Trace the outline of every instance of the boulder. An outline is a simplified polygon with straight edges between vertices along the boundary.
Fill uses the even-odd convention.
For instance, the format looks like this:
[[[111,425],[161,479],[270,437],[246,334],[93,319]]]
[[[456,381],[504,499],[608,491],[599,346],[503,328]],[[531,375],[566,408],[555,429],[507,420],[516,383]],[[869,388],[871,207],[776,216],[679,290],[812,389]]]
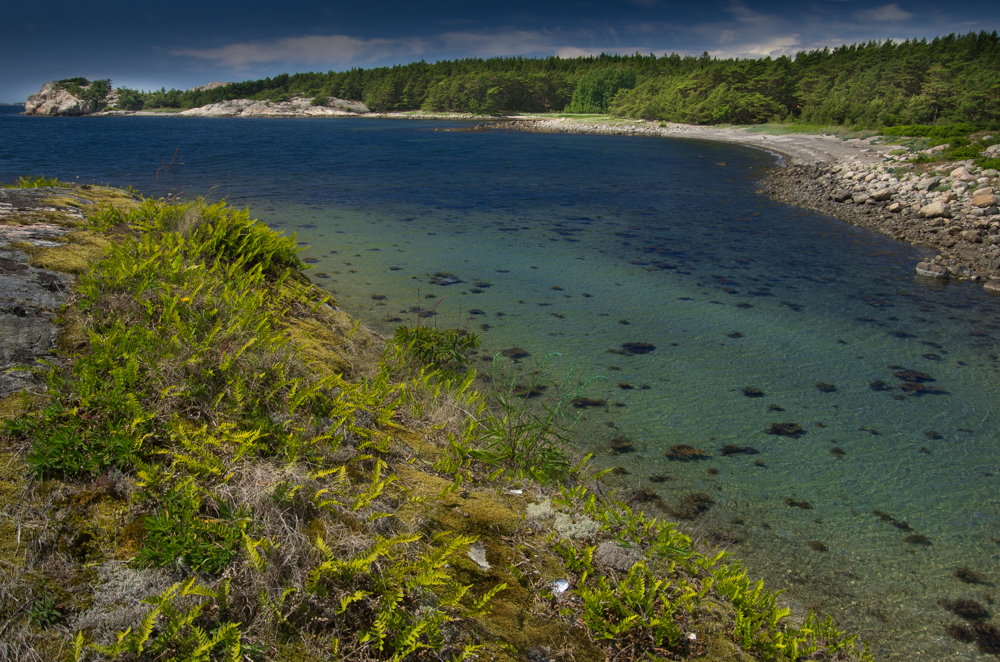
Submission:
[[[973,222],[973,228],[980,230],[984,230],[988,228],[990,224],[990,221],[986,219],[978,219]]]
[[[981,196],[985,195],[994,194],[994,189],[988,186],[984,186],[976,189],[972,194],[973,197]]]
[[[943,178],[939,176],[929,177],[921,179],[917,184],[915,188],[920,191],[926,191],[938,185],[943,179]]]
[[[916,273],[921,276],[933,278],[944,279],[948,278],[948,270],[941,266],[930,262],[919,262],[916,267]]]
[[[876,175],[873,173],[871,173],[866,176],[865,175],[864,181],[867,183],[872,181],[876,179]]]
[[[1000,144],[996,144],[986,148],[984,151],[985,154],[991,156],[1000,155]]]
[[[988,291],[996,293],[1000,293],[1000,279],[996,278],[990,278],[984,285],[984,289]]]
[[[949,214],[949,208],[947,204],[940,201],[936,201],[924,206],[920,208],[920,214],[925,218],[934,218],[947,217]]]
[[[39,92],[28,96],[25,106],[25,115],[51,115],[77,116],[91,114],[100,109],[97,100],[84,100],[77,97],[72,94],[56,81],[44,83]]]
[[[852,196],[854,204],[864,204],[869,198],[868,194],[862,193],[857,193]]]
[[[876,191],[871,194],[871,198],[878,202],[883,202],[889,200],[892,196],[892,190],[888,188],[884,188]]]
[[[996,177],[1000,175],[1000,171],[993,169],[983,170],[980,174],[984,177],[989,178]]]
[[[976,207],[984,209],[992,207],[997,204],[997,197],[991,193],[989,194],[979,195],[972,197],[972,204]]]
[[[982,236],[980,232],[976,230],[967,230],[960,233],[962,238],[971,243],[982,243]]]
[[[844,202],[852,197],[852,193],[848,191],[844,190],[839,190],[831,194],[831,199],[837,202]]]
[[[969,174],[967,170],[964,166],[960,166],[949,173],[950,177],[959,179],[964,176]]]
[[[901,213],[902,205],[898,202],[894,202],[886,207],[886,211],[893,213]]]

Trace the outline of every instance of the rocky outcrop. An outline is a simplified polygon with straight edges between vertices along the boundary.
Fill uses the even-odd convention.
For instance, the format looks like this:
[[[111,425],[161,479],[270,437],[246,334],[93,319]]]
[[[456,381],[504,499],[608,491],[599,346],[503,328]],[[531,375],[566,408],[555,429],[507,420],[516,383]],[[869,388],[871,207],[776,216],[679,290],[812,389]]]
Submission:
[[[91,114],[98,111],[101,105],[98,101],[81,99],[71,93],[56,81],[44,83],[39,92],[28,96],[24,113],[28,115],[50,115],[77,116]]]
[[[1000,282],[1000,211],[994,191],[1000,184],[997,170],[977,168],[971,161],[920,165],[908,163],[907,155],[885,156],[873,164],[846,157],[832,162],[777,168],[765,177],[761,191],[786,202],[818,211],[916,245],[932,249],[937,254],[916,266],[917,275],[936,278],[964,278],[995,283]]]
[[[232,84],[232,82],[212,82],[205,85],[195,87],[190,89],[189,91],[207,91],[221,87],[224,87]]]
[[[369,112],[367,108],[362,102],[330,98],[326,105],[312,105],[312,99],[305,97],[296,97],[288,101],[282,102],[261,101],[246,99],[229,100],[184,111],[178,114],[182,116],[217,117],[309,117],[339,116]]]

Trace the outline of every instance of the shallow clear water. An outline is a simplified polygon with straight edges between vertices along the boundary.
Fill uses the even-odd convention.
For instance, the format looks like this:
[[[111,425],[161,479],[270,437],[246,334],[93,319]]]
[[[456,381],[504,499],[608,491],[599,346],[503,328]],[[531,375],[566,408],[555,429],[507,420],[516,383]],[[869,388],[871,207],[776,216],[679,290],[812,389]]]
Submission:
[[[755,175],[775,157],[746,147],[650,138],[453,131],[464,124],[373,120],[224,120],[165,118],[48,119],[0,116],[0,181],[28,173],[133,185],[149,195],[180,189],[187,195],[228,196],[277,229],[297,232],[315,277],[348,310],[384,331],[415,320],[415,306],[436,313],[421,322],[446,327],[461,323],[483,334],[484,358],[516,345],[532,355],[513,368],[527,370],[551,352],[556,371],[576,362],[582,374],[606,376],[585,393],[607,405],[584,410],[577,442],[603,467],[621,467],[616,484],[652,488],[670,509],[691,492],[706,493],[716,505],[689,525],[712,540],[722,540],[773,588],[784,588],[795,609],[818,608],[871,642],[880,659],[975,659],[981,655],[945,635],[944,625],[956,620],[937,603],[942,598],[982,598],[992,587],[963,584],[951,575],[961,565],[996,579],[1000,534],[996,337],[1000,334],[999,300],[970,285],[939,285],[913,277],[913,266],[925,251],[755,194]],[[924,394],[905,393],[893,373],[905,368],[930,373]],[[671,445],[685,443],[706,451],[707,459],[682,463],[663,456]],[[764,434],[771,423],[797,423],[805,431],[797,438]],[[607,353],[628,342],[650,342],[656,349],[640,356]],[[618,435],[628,438],[635,452],[614,455],[607,446]],[[444,286],[429,283],[434,272],[451,272],[462,282]],[[725,444],[753,447],[758,454],[721,455]],[[161,174],[177,150],[181,165]],[[930,544],[906,543],[913,534],[925,535]],[[746,397],[744,386],[763,390],[762,397]],[[885,381],[889,391],[872,390],[874,381]]]

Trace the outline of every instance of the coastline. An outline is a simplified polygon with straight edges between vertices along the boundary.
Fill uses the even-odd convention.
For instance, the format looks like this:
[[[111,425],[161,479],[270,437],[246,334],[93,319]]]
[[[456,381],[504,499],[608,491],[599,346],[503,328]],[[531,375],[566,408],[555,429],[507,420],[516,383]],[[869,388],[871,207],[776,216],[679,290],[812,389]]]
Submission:
[[[259,272],[233,290],[244,297],[275,300],[276,317],[253,304],[256,325],[275,324],[303,354],[282,359],[304,379],[337,379],[337,388],[357,398],[352,422],[309,440],[313,446],[336,436],[329,453],[272,464],[267,448],[232,453],[204,430],[235,446],[231,422],[196,430],[185,427],[150,431],[159,453],[175,460],[169,469],[194,481],[214,502],[253,509],[262,528],[244,529],[234,542],[218,533],[231,523],[221,514],[194,537],[211,541],[213,550],[230,544],[226,575],[203,570],[198,593],[210,624],[236,632],[236,641],[212,641],[231,652],[251,643],[278,660],[304,650],[337,660],[337,645],[362,651],[378,595],[364,573],[335,575],[331,548],[353,563],[359,547],[375,546],[398,584],[380,590],[399,593],[407,607],[397,617],[416,626],[429,614],[451,625],[446,638],[425,644],[461,653],[469,631],[494,660],[549,659],[550,647],[562,646],[582,661],[643,654],[655,633],[656,651],[708,659],[772,659],[788,647],[826,659],[871,659],[830,624],[798,613],[792,626],[772,594],[752,586],[742,569],[677,531],[674,524],[645,516],[636,495],[608,496],[600,485],[572,472],[562,486],[542,485],[529,476],[498,474],[494,463],[475,462],[469,450],[476,421],[459,416],[468,410],[483,412],[484,397],[431,364],[415,364],[402,347],[365,329],[296,272],[268,282]],[[46,396],[9,389],[0,400],[0,422],[18,418],[22,427],[4,428],[0,453],[6,461],[0,530],[4,567],[0,607],[9,596],[34,606],[47,598],[66,628],[37,627],[22,608],[7,625],[16,650],[45,652],[66,645],[67,633],[80,632],[75,646],[95,650],[146,614],[140,599],[170,605],[181,583],[196,580],[197,557],[137,556],[163,541],[142,535],[144,522],[160,516],[156,505],[172,493],[161,484],[135,481],[128,467],[75,471],[58,461],[47,468],[36,453],[46,434],[19,434],[32,418],[54,415],[39,410],[45,399],[66,397],[53,382]],[[44,272],[59,273],[63,292],[98,259],[107,260],[97,274],[139,264],[150,279],[166,266],[185,277],[169,281],[175,304],[185,311],[213,304],[198,297],[215,269],[180,264],[201,254],[179,252],[159,265],[161,245],[134,242],[135,236],[174,231],[150,227],[170,206],[112,189],[65,186],[3,191],[12,212],[0,220],[0,228],[22,233],[3,242],[11,257],[0,265],[26,282]],[[583,615],[578,596],[609,578],[613,588],[641,576],[644,584],[660,576],[671,578],[656,595],[674,629],[613,638],[600,636],[605,616]],[[59,321],[64,368],[72,362],[135,360],[103,334],[117,322],[101,315],[84,315],[71,304]],[[322,619],[322,638],[310,629],[270,647],[262,634],[299,610],[339,608],[340,619]],[[440,607],[426,599],[428,587],[445,583],[461,582],[477,599]],[[211,333],[213,372],[228,370],[228,340]],[[413,575],[431,561],[445,568],[438,584],[418,584]],[[281,597],[275,610],[239,611],[261,595]],[[382,404],[385,392],[368,393],[371,383],[407,392],[406,398]],[[158,388],[148,393],[136,382],[134,394],[169,407],[173,402]],[[125,579],[136,585],[123,606],[114,590]],[[74,554],[57,567],[48,562],[50,551],[67,549]],[[115,295],[118,307],[144,292],[126,288]],[[190,462],[169,439],[184,438],[183,452],[198,452],[201,463]],[[22,565],[46,580],[36,587],[20,573]],[[149,250],[148,262],[125,257],[122,250]],[[309,569],[325,581],[321,591],[303,577]],[[95,416],[74,417],[72,424],[85,431]],[[631,609],[628,595],[615,588],[610,597]],[[98,202],[108,202],[136,216],[116,215]],[[402,531],[391,552],[383,536]],[[220,275],[207,289],[233,287]],[[229,600],[229,575],[245,578],[232,586],[235,599]],[[355,504],[319,499],[325,492]],[[290,579],[278,570],[302,566]],[[141,572],[126,564],[145,557]],[[60,234],[45,234],[48,225],[59,225]],[[331,658],[326,653],[331,634],[335,643]],[[219,209],[195,205],[200,214]],[[369,379],[374,370],[389,382]],[[219,261],[247,256],[220,254]],[[315,464],[334,467],[315,473]],[[243,396],[258,397],[258,387]]]
[[[778,166],[762,178],[758,192],[789,204],[809,209],[929,250],[926,258],[913,266],[918,275],[943,281],[950,279],[980,281],[988,291],[1000,293],[1000,210],[997,206],[1000,183],[996,171],[979,172],[970,160],[951,163],[911,164],[895,145],[878,144],[878,137],[842,138],[834,135],[798,133],[770,134],[754,127],[720,127],[640,120],[513,115],[502,117],[417,111],[397,112],[360,112],[361,103],[342,101],[352,112],[340,108],[312,107],[300,100],[278,104],[241,100],[239,112],[223,109],[223,103],[182,112],[106,111],[93,116],[194,117],[334,118],[479,121],[475,127],[453,130],[468,131],[488,130],[642,136],[714,141],[757,148],[779,158]]]
[[[780,155],[781,162],[764,177],[757,192],[798,207],[809,209],[929,250],[927,258],[913,266],[918,275],[939,280],[955,279],[981,282],[988,291],[1000,293],[1000,211],[994,191],[1000,192],[1000,182],[997,171],[976,169],[971,160],[918,165],[910,164],[905,156],[893,153],[898,146],[876,144],[876,138],[844,139],[829,135],[801,134],[768,135],[745,127],[719,128],[643,121],[597,122],[520,118],[489,125],[495,128],[530,132],[645,136],[705,140],[744,145]]]

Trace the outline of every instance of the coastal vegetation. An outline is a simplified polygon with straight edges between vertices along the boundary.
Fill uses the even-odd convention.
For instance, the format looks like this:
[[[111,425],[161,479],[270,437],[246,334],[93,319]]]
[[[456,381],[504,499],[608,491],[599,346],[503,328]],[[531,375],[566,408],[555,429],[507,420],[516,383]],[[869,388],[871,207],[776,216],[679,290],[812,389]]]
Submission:
[[[982,129],[1000,127],[1000,38],[995,31],[934,38],[863,43],[797,53],[794,58],[720,59],[708,56],[605,55],[575,58],[501,58],[457,60],[335,72],[287,74],[208,89],[140,91],[119,89],[119,108],[190,108],[237,98],[283,101],[295,96],[357,99],[374,111],[447,111],[486,114],[518,112],[609,112],[615,116],[699,124],[754,124],[772,121],[865,128],[966,123]]]
[[[0,501],[4,514],[0,563],[0,657],[12,660],[388,660],[651,659],[866,660],[867,652],[825,618],[803,613],[793,623],[777,594],[750,580],[742,568],[667,522],[619,499],[564,444],[573,422],[563,414],[583,386],[569,371],[546,382],[540,407],[503,385],[505,357],[496,356],[491,382],[481,381],[466,361],[478,340],[457,330],[402,329],[390,340],[369,332],[305,277],[294,239],[277,235],[226,203],[175,203],[123,194],[90,210],[74,230],[100,249],[82,271],[60,320],[61,360],[34,368],[46,388],[11,394],[0,402]],[[712,505],[707,495],[694,493],[682,507],[681,519],[694,519]],[[107,200],[106,189],[73,187],[82,196]],[[541,360],[537,387],[556,369]]]

